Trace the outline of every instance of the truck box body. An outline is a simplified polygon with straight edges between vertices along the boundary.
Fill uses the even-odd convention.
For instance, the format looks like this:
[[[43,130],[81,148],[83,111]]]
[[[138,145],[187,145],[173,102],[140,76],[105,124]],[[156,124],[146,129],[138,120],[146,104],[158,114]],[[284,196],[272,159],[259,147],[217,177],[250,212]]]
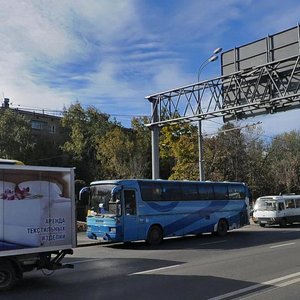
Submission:
[[[74,172],[73,168],[40,167],[35,166],[0,165],[0,259],[6,257],[23,255],[35,253],[52,252],[67,249],[73,249],[76,245],[76,240],[74,182]]]

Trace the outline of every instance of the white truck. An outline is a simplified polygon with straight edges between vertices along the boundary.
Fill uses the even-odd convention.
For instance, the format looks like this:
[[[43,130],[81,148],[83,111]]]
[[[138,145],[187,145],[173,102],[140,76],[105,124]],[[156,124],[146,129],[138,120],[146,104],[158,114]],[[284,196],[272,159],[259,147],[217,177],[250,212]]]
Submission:
[[[264,196],[257,199],[254,206],[253,215],[253,221],[261,226],[279,224],[281,227],[285,227],[287,224],[291,224],[295,222],[300,222],[300,195],[279,195],[277,196]]]
[[[74,168],[63,168],[0,164],[0,290],[6,290],[12,287],[18,279],[22,278],[23,273],[37,269],[55,270],[73,266],[69,264],[62,264],[62,260],[66,254],[72,254],[76,243],[76,232],[74,174]]]

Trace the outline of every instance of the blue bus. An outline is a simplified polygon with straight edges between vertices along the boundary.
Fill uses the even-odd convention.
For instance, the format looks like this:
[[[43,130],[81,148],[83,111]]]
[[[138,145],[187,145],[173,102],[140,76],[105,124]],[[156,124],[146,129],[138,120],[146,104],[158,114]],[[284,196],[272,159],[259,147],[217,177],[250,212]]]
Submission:
[[[80,198],[88,191],[88,196],[87,234],[88,238],[114,242],[128,242],[140,240],[144,240],[151,245],[159,245],[165,237],[181,236],[193,234],[198,234],[210,232],[222,236],[226,235],[228,230],[239,228],[249,224],[249,192],[246,184],[237,182],[177,181],[161,180],[131,179],[125,180],[109,180],[92,182],[89,187],[83,188],[80,192]]]

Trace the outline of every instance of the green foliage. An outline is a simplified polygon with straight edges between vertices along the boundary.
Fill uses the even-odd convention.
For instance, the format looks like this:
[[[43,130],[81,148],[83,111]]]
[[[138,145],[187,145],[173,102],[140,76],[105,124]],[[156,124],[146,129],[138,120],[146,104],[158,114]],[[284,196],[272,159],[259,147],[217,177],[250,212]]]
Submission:
[[[100,112],[96,109],[92,107],[88,107],[85,111],[78,102],[75,104],[70,106],[69,110],[65,110],[62,120],[62,125],[65,130],[65,141],[61,148],[71,159],[69,161],[77,167],[77,173],[80,178],[84,179],[88,182],[95,179],[101,179],[104,175],[102,171],[101,160],[98,159],[97,155],[98,139],[117,124],[109,121],[109,115]]]
[[[31,133],[31,127],[29,122],[22,116],[18,113],[10,109],[2,109],[0,113],[1,114],[0,123],[0,157],[3,158],[22,160],[25,164],[29,159],[30,154],[34,147],[33,139]]]
[[[128,129],[123,127],[115,121],[111,121],[109,115],[103,113],[92,107],[84,109],[78,102],[65,110],[61,123],[63,127],[63,131],[59,138],[47,135],[39,135],[33,136],[29,122],[18,113],[10,109],[2,109],[0,121],[0,157],[20,160],[28,164],[32,164],[60,166],[76,166],[76,178],[87,183],[94,180],[114,178],[151,178],[151,131],[144,124],[149,123],[149,119],[145,117],[132,119],[132,128]],[[254,198],[264,195],[292,192],[300,194],[300,132],[296,131],[275,136],[270,144],[263,139],[261,128],[247,128],[243,130],[228,122],[218,132],[216,136],[203,138],[205,180],[213,180],[244,181],[250,186]],[[199,156],[197,127],[192,124],[183,123],[161,128],[160,133],[160,172],[161,178],[183,180],[199,180]]]
[[[149,123],[149,118],[145,117],[141,117],[137,118],[132,118],[132,125],[134,144],[135,149],[134,152],[134,158],[135,170],[136,178],[151,178],[151,133],[148,127],[145,126],[145,124]]]
[[[134,119],[132,123],[133,128],[131,130],[120,127],[119,126],[114,128],[98,139],[98,146],[97,157],[102,160],[102,164],[107,178],[149,178],[150,174],[150,163],[151,159],[150,144],[150,131],[143,125],[145,120],[143,119]]]
[[[275,138],[274,138],[269,150],[268,160],[271,171],[273,175],[273,179],[276,184],[274,187],[279,194],[279,192],[292,193],[300,193],[300,151],[299,153],[300,145],[300,132],[296,131],[292,131],[292,132],[279,135]]]
[[[205,154],[212,159],[210,161],[205,159],[207,168],[207,174],[206,179],[213,180],[243,181],[245,180],[245,173],[244,173],[246,161],[245,141],[240,129],[235,128],[233,124],[227,122],[219,131],[219,132],[215,138],[212,138],[211,142],[206,145],[205,150]]]
[[[78,102],[66,110],[62,120],[62,124],[65,129],[65,141],[61,148],[70,158],[70,162],[76,166],[77,177],[88,182],[95,180],[114,178],[150,177],[151,163],[151,153],[150,130],[143,125],[148,120],[145,118],[135,118],[132,122],[132,129],[128,129],[124,128],[115,122],[110,121],[109,116],[100,112],[94,108],[90,107],[84,110]]]
[[[199,178],[198,169],[198,164],[197,128],[190,124],[184,123],[175,125],[163,127],[160,136],[160,151],[161,163],[163,167],[161,171],[162,178],[189,180],[191,180]]]

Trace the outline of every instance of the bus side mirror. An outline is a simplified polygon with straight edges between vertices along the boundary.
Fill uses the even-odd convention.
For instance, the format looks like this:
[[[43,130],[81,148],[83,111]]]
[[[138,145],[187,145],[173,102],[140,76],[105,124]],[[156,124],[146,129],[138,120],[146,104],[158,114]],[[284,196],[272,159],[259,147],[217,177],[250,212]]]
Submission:
[[[122,214],[121,206],[121,202],[118,198],[118,200],[116,200],[117,212],[117,216],[121,216]]]
[[[85,205],[87,205],[89,200],[90,187],[89,189],[89,187],[85,187],[81,189],[79,193],[79,202],[80,202]]]

